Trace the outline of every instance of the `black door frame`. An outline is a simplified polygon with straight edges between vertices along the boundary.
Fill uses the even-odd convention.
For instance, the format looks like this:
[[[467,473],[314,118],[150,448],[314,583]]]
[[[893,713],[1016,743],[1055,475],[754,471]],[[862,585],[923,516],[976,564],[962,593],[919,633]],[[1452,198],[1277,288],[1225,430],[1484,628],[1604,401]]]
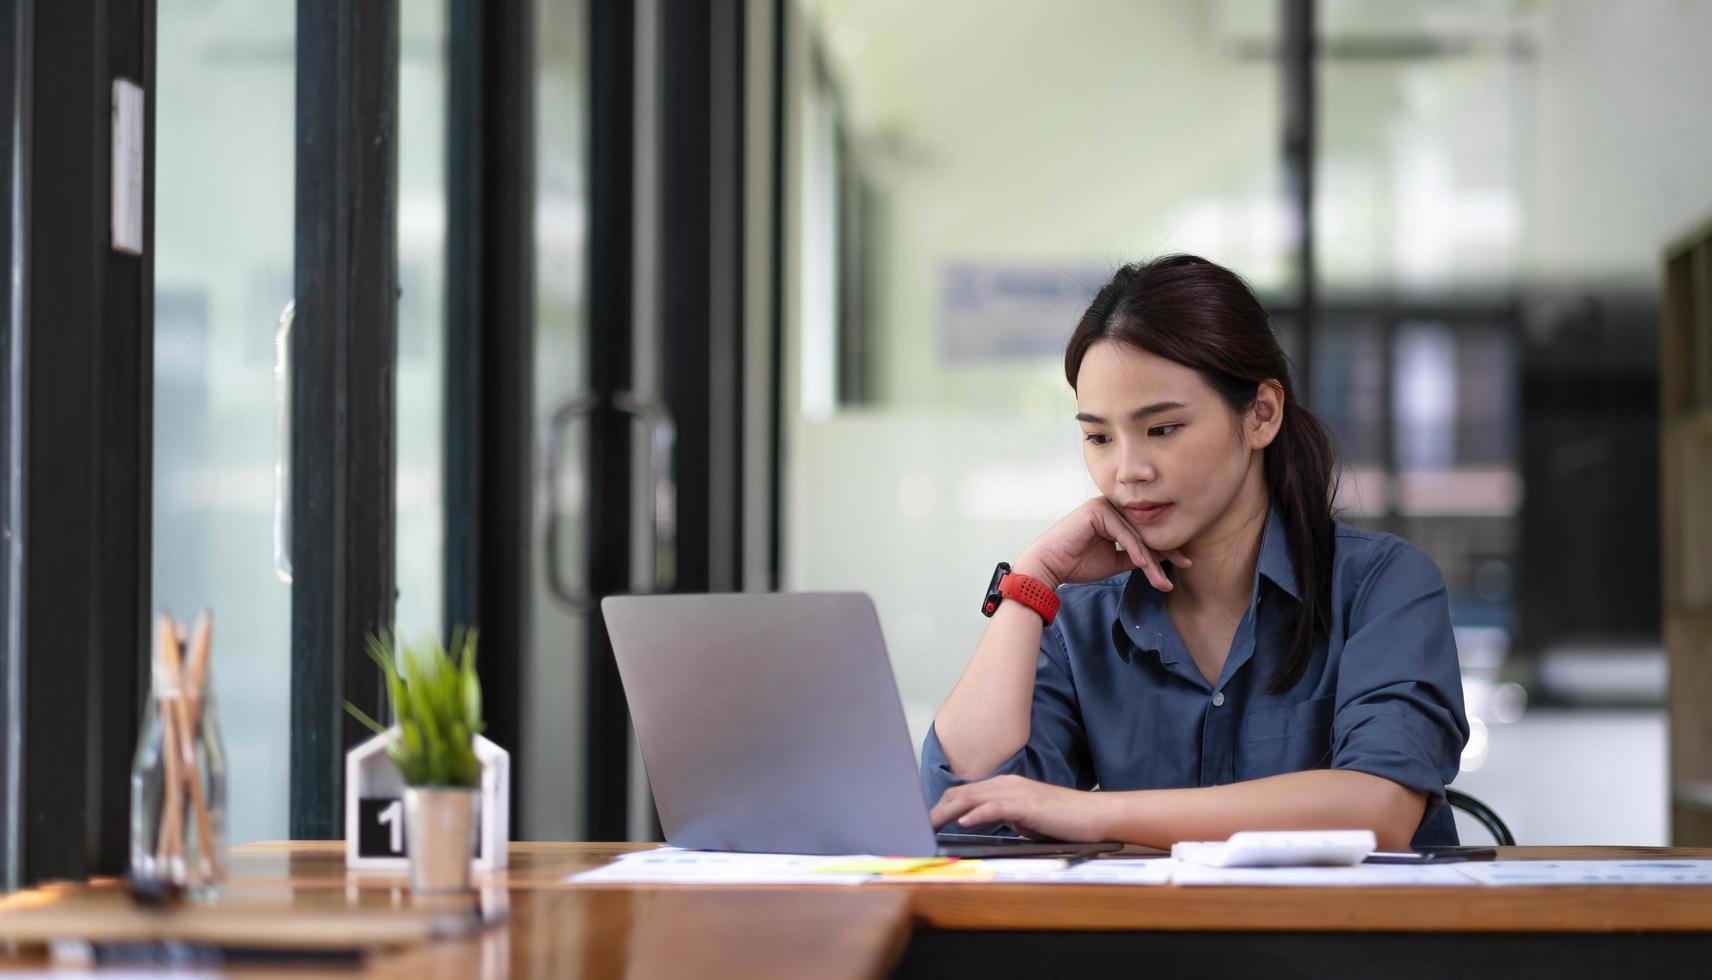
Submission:
[[[3,703],[4,883],[11,888],[42,880],[121,872],[129,855],[128,779],[147,673],[150,568],[153,348],[154,0],[90,0],[75,4],[8,4],[0,20],[0,102],[8,113],[0,158],[6,194],[5,269],[12,274],[4,305],[4,405],[0,412],[5,542],[0,569],[7,629],[0,634],[5,696]],[[144,88],[142,253],[125,255],[111,248],[111,146],[113,83],[120,77]]]
[[[589,589],[592,599],[631,591],[630,540],[637,518],[637,490],[630,479],[636,405],[659,401],[649,412],[670,420],[673,500],[670,546],[656,551],[668,566],[650,586],[682,592],[735,591],[744,587],[746,208],[748,5],[742,0],[626,0],[591,4],[590,349],[592,412],[589,465]],[[607,840],[660,833],[653,813],[632,814],[631,732],[626,704],[603,619],[591,610],[587,631],[585,816],[588,839]]]
[[[615,408],[619,394],[629,390],[633,373],[636,125],[636,4],[629,0],[589,0],[589,266],[588,321],[590,418],[586,466],[588,503],[585,563],[591,599],[631,590],[631,533],[634,507],[631,474],[632,422]],[[585,838],[593,840],[625,838],[629,776],[629,719],[603,618],[592,608],[586,615],[584,724],[585,730]]]
[[[396,235],[399,14],[396,0],[298,0],[295,320],[291,330],[291,459],[292,651],[290,819],[292,838],[342,837],[344,753],[369,735],[343,708],[347,700],[375,717],[384,717],[380,673],[362,652],[365,634],[393,625],[395,602],[394,547],[397,262]]]
[[[495,4],[481,0],[450,0],[447,150],[447,333],[444,478],[445,483],[444,628],[448,637],[457,625],[480,629],[478,664],[490,740],[512,752],[512,772],[528,772],[524,759],[532,747],[521,742],[522,654],[530,644],[535,251],[534,244],[534,52],[535,4],[527,0]],[[519,780],[512,780],[512,834],[520,825]]]

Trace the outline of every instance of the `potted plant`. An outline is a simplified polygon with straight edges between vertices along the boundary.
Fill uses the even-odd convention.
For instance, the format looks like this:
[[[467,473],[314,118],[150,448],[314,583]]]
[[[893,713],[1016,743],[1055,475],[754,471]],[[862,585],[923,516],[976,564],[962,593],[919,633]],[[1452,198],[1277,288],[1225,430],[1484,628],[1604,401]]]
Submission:
[[[391,632],[368,636],[366,650],[385,675],[387,692],[397,731],[386,750],[405,780],[405,837],[413,890],[421,893],[468,890],[481,770],[474,748],[475,737],[484,728],[479,680],[475,671],[476,630],[454,629],[450,651],[433,641],[419,645],[397,644]],[[389,730],[347,701],[346,709],[364,725],[383,735]]]

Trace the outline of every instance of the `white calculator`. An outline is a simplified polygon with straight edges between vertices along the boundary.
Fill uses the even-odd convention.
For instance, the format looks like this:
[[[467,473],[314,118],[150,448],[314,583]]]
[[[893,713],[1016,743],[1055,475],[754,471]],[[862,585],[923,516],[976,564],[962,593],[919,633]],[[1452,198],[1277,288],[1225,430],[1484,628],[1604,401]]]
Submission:
[[[1213,867],[1349,866],[1359,864],[1377,848],[1376,836],[1369,830],[1338,830],[1334,831],[1252,831],[1233,834],[1227,841],[1179,842],[1172,847],[1172,859]]]

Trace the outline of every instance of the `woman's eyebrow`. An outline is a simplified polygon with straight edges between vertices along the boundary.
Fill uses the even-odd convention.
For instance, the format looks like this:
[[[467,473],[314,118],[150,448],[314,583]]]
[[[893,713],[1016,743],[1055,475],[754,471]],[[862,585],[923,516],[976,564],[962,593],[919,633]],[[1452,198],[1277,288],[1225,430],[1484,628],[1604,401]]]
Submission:
[[[1129,421],[1140,421],[1152,415],[1167,411],[1189,407],[1184,403],[1169,401],[1152,404],[1135,410],[1129,414]],[[1095,424],[1106,424],[1106,419],[1089,413],[1079,412],[1075,417],[1077,421]]]

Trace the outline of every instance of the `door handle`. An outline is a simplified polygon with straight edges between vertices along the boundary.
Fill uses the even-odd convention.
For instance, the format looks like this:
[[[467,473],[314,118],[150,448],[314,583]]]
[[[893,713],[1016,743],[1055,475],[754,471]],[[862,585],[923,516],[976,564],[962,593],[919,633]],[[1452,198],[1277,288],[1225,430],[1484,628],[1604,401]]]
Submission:
[[[275,335],[275,402],[276,454],[274,470],[273,547],[274,568],[277,578],[289,586],[293,580],[291,548],[292,513],[292,459],[291,336],[295,315],[295,300],[287,303],[278,318]]]
[[[614,394],[611,407],[634,424],[641,424],[647,436],[646,470],[650,516],[650,535],[645,592],[669,591],[676,577],[675,516],[676,493],[673,451],[675,428],[666,408],[629,392]],[[549,423],[544,456],[544,493],[546,500],[543,547],[549,592],[565,607],[576,612],[588,612],[595,607],[595,598],[585,589],[573,585],[565,575],[560,534],[560,473],[564,460],[565,434],[573,423],[588,420],[601,404],[598,395],[585,392],[566,401],[555,411]]]
[[[559,473],[563,462],[564,434],[571,424],[580,420],[586,421],[598,407],[599,401],[591,392],[571,397],[554,412],[549,422],[544,455],[544,477],[545,512],[543,549],[549,592],[562,604],[575,612],[586,612],[593,608],[594,600],[585,589],[579,589],[567,580],[563,572],[560,552],[559,527],[561,518]]]
[[[648,476],[651,540],[648,552],[650,563],[645,589],[652,592],[669,592],[676,580],[675,512],[676,494],[674,455],[675,427],[670,415],[663,405],[649,401],[629,392],[620,392],[614,398],[615,409],[643,425],[648,437]]]

